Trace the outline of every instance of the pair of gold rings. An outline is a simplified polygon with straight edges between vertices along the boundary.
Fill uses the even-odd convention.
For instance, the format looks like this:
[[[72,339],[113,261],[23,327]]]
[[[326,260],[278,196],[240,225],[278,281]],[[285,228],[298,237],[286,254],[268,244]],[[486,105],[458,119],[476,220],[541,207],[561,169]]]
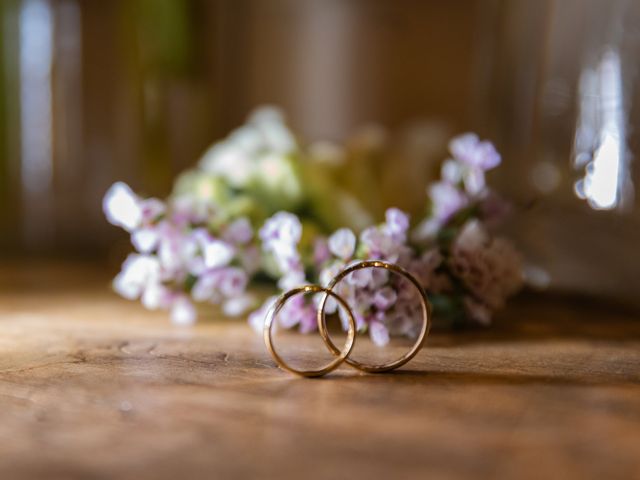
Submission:
[[[332,279],[326,287],[315,285],[307,285],[295,288],[286,292],[277,299],[266,314],[264,328],[264,338],[267,348],[278,365],[283,369],[295,374],[306,377],[319,377],[327,374],[337,368],[344,362],[364,372],[373,373],[387,372],[395,369],[405,364],[413,358],[423,346],[431,326],[431,308],[424,290],[416,278],[400,266],[382,261],[364,261],[347,267]],[[368,364],[349,358],[355,344],[357,327],[353,311],[343,297],[332,290],[341,280],[355,271],[368,268],[381,268],[399,275],[409,281],[418,291],[422,309],[422,323],[420,331],[413,346],[402,356],[392,361],[381,364]],[[318,327],[321,337],[328,349],[336,358],[320,368],[306,370],[294,368],[285,362],[275,349],[272,336],[274,321],[288,300],[295,296],[309,293],[323,293],[318,309],[317,318]],[[347,314],[348,324],[347,336],[343,348],[339,349],[331,340],[327,328],[325,314],[326,303],[329,297],[334,298]]]

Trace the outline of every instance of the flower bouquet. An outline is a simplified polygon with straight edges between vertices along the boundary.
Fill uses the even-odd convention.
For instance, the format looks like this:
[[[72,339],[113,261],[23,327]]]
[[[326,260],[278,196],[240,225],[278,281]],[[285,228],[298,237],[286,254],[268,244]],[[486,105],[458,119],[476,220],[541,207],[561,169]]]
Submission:
[[[488,325],[493,312],[521,287],[523,277],[520,256],[509,242],[490,233],[509,208],[485,183],[485,172],[499,166],[501,158],[492,144],[470,133],[453,138],[449,144],[450,158],[441,163],[440,178],[426,187],[424,216],[411,223],[409,215],[396,208],[387,208],[379,224],[374,222],[376,212],[368,208],[358,176],[349,171],[349,147],[302,143],[288,128],[281,113],[270,107],[256,110],[245,124],[206,151],[196,167],[179,176],[169,199],[141,198],[122,182],[115,183],[104,196],[103,208],[109,222],[128,231],[136,252],[129,255],[113,282],[114,290],[127,299],[139,299],[146,308],[168,310],[174,323],[191,324],[197,319],[196,303],[220,305],[226,316],[248,315],[250,324],[261,330],[265,311],[275,297],[261,300],[252,286],[267,283],[274,293],[310,282],[324,284],[346,266],[360,260],[377,259],[399,264],[420,280],[434,308],[436,324],[458,325],[471,322]],[[392,335],[414,335],[406,321],[416,308],[401,287],[382,272],[364,271],[347,279],[339,292],[353,308],[359,331],[367,331],[375,344],[384,346]],[[280,324],[306,332],[316,329],[316,306],[300,297],[288,304]],[[368,195],[376,196],[375,182],[367,181]]]

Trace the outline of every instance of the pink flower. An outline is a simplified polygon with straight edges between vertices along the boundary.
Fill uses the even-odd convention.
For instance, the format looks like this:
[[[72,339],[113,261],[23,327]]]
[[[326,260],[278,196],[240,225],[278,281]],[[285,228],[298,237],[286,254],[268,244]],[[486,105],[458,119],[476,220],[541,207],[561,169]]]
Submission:
[[[375,268],[373,269],[369,269],[371,273],[371,279],[369,285],[369,287],[373,289],[377,289],[381,287],[386,284],[389,280],[389,273],[386,269]]]
[[[354,287],[363,288],[369,286],[372,281],[373,277],[373,273],[376,269],[366,268],[368,269],[362,269],[356,270],[351,273],[347,275],[344,281],[354,286]]]
[[[298,295],[290,299],[281,309],[277,317],[278,324],[285,328],[291,328],[298,325],[302,333],[307,333],[316,329],[317,324],[316,309],[313,302],[308,302],[304,296]]]
[[[393,306],[397,299],[397,295],[395,290],[388,286],[377,290],[373,297],[373,303],[377,309],[382,310],[386,310]]]
[[[362,245],[366,251],[366,258],[374,260],[378,259],[392,262],[396,262],[404,246],[404,239],[391,235],[384,226],[380,227],[370,227],[362,231],[360,235],[360,240]]]
[[[251,241],[253,234],[253,230],[248,219],[243,217],[236,220],[226,227],[222,236],[222,239],[228,243],[235,244],[244,245]]]
[[[431,185],[429,189],[429,195],[432,203],[433,213],[434,217],[441,222],[445,222],[450,219],[453,215],[463,208],[467,206],[469,201],[465,194],[457,188],[449,183],[441,181]]]
[[[507,298],[517,292],[521,287],[523,279],[521,258],[515,249],[507,240],[500,238],[490,238],[477,221],[470,221],[464,227],[453,245],[449,264],[452,274],[460,280],[476,299],[491,309],[502,308]]]
[[[369,323],[369,329],[370,337],[374,344],[378,346],[383,346],[387,345],[390,339],[388,330],[386,326],[382,322],[378,321],[373,321]]]
[[[244,293],[248,281],[248,277],[245,271],[236,267],[225,267],[210,270],[201,275],[196,282],[191,290],[191,294],[194,300],[199,301],[207,301],[218,302],[222,300],[222,297],[228,298],[239,297]]]
[[[256,273],[260,269],[262,260],[260,252],[257,246],[253,245],[249,245],[240,251],[237,256],[241,266],[247,273],[248,275],[252,275]]]
[[[470,196],[475,197],[481,196],[485,192],[486,186],[485,175],[483,170],[478,168],[469,168],[465,173],[463,181],[464,181],[464,186],[466,191]]]
[[[385,228],[388,233],[398,241],[403,242],[406,240],[406,234],[409,228],[409,217],[407,214],[396,208],[390,208],[386,210],[385,217]]]
[[[501,157],[491,142],[485,141],[480,141],[477,135],[472,133],[467,133],[456,137],[452,139],[449,145],[450,150],[455,159],[466,165],[484,170],[489,170],[499,165],[501,161]]]
[[[245,291],[248,281],[247,274],[242,269],[235,267],[226,267],[217,271],[218,278],[217,281],[217,287],[224,297],[231,298],[239,296]]]
[[[314,265],[319,266],[323,264],[331,258],[331,252],[330,252],[327,240],[325,237],[319,237],[314,241],[314,245],[313,258]]]
[[[158,220],[161,216],[165,214],[166,210],[166,206],[164,202],[156,198],[150,198],[139,201],[139,205],[141,212],[143,225],[150,225]]]
[[[215,272],[207,272],[201,275],[191,289],[191,295],[194,300],[198,302],[209,301],[214,301],[217,293],[216,288],[218,279]]]

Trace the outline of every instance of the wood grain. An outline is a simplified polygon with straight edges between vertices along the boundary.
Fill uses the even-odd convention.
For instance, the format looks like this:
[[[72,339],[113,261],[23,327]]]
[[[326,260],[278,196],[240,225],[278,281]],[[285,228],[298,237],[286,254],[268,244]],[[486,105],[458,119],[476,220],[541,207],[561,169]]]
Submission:
[[[0,271],[0,478],[108,479],[235,478],[564,478],[640,478],[640,324],[633,314],[616,312],[597,305],[551,298],[523,297],[501,315],[493,329],[457,333],[433,333],[421,354],[395,374],[365,375],[345,368],[322,380],[298,379],[275,368],[261,341],[242,321],[207,321],[190,330],[171,328],[164,314],[145,312],[138,304],[118,299],[108,288],[108,273],[90,266],[61,265],[43,268],[7,266]]]

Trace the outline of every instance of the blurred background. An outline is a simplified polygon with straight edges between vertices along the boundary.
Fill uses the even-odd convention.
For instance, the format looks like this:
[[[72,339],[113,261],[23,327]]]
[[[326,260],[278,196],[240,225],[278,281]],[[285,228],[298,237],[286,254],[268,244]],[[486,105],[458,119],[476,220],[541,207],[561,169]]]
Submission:
[[[640,3],[629,0],[465,0],[446,1],[375,0],[2,0],[0,7],[0,256],[5,259],[74,258],[107,259],[125,236],[105,222],[100,205],[105,190],[117,179],[148,195],[167,196],[176,175],[196,162],[208,145],[242,123],[252,108],[265,103],[282,107],[294,129],[305,139],[339,141],[356,136],[389,141],[407,162],[390,155],[385,169],[404,173],[381,194],[383,201],[418,213],[424,206],[424,186],[445,154],[448,136],[470,130],[494,141],[505,162],[489,181],[515,204],[515,213],[505,229],[523,250],[539,282],[559,291],[580,292],[638,306],[640,223],[637,200],[640,103],[637,72],[640,55]]]

